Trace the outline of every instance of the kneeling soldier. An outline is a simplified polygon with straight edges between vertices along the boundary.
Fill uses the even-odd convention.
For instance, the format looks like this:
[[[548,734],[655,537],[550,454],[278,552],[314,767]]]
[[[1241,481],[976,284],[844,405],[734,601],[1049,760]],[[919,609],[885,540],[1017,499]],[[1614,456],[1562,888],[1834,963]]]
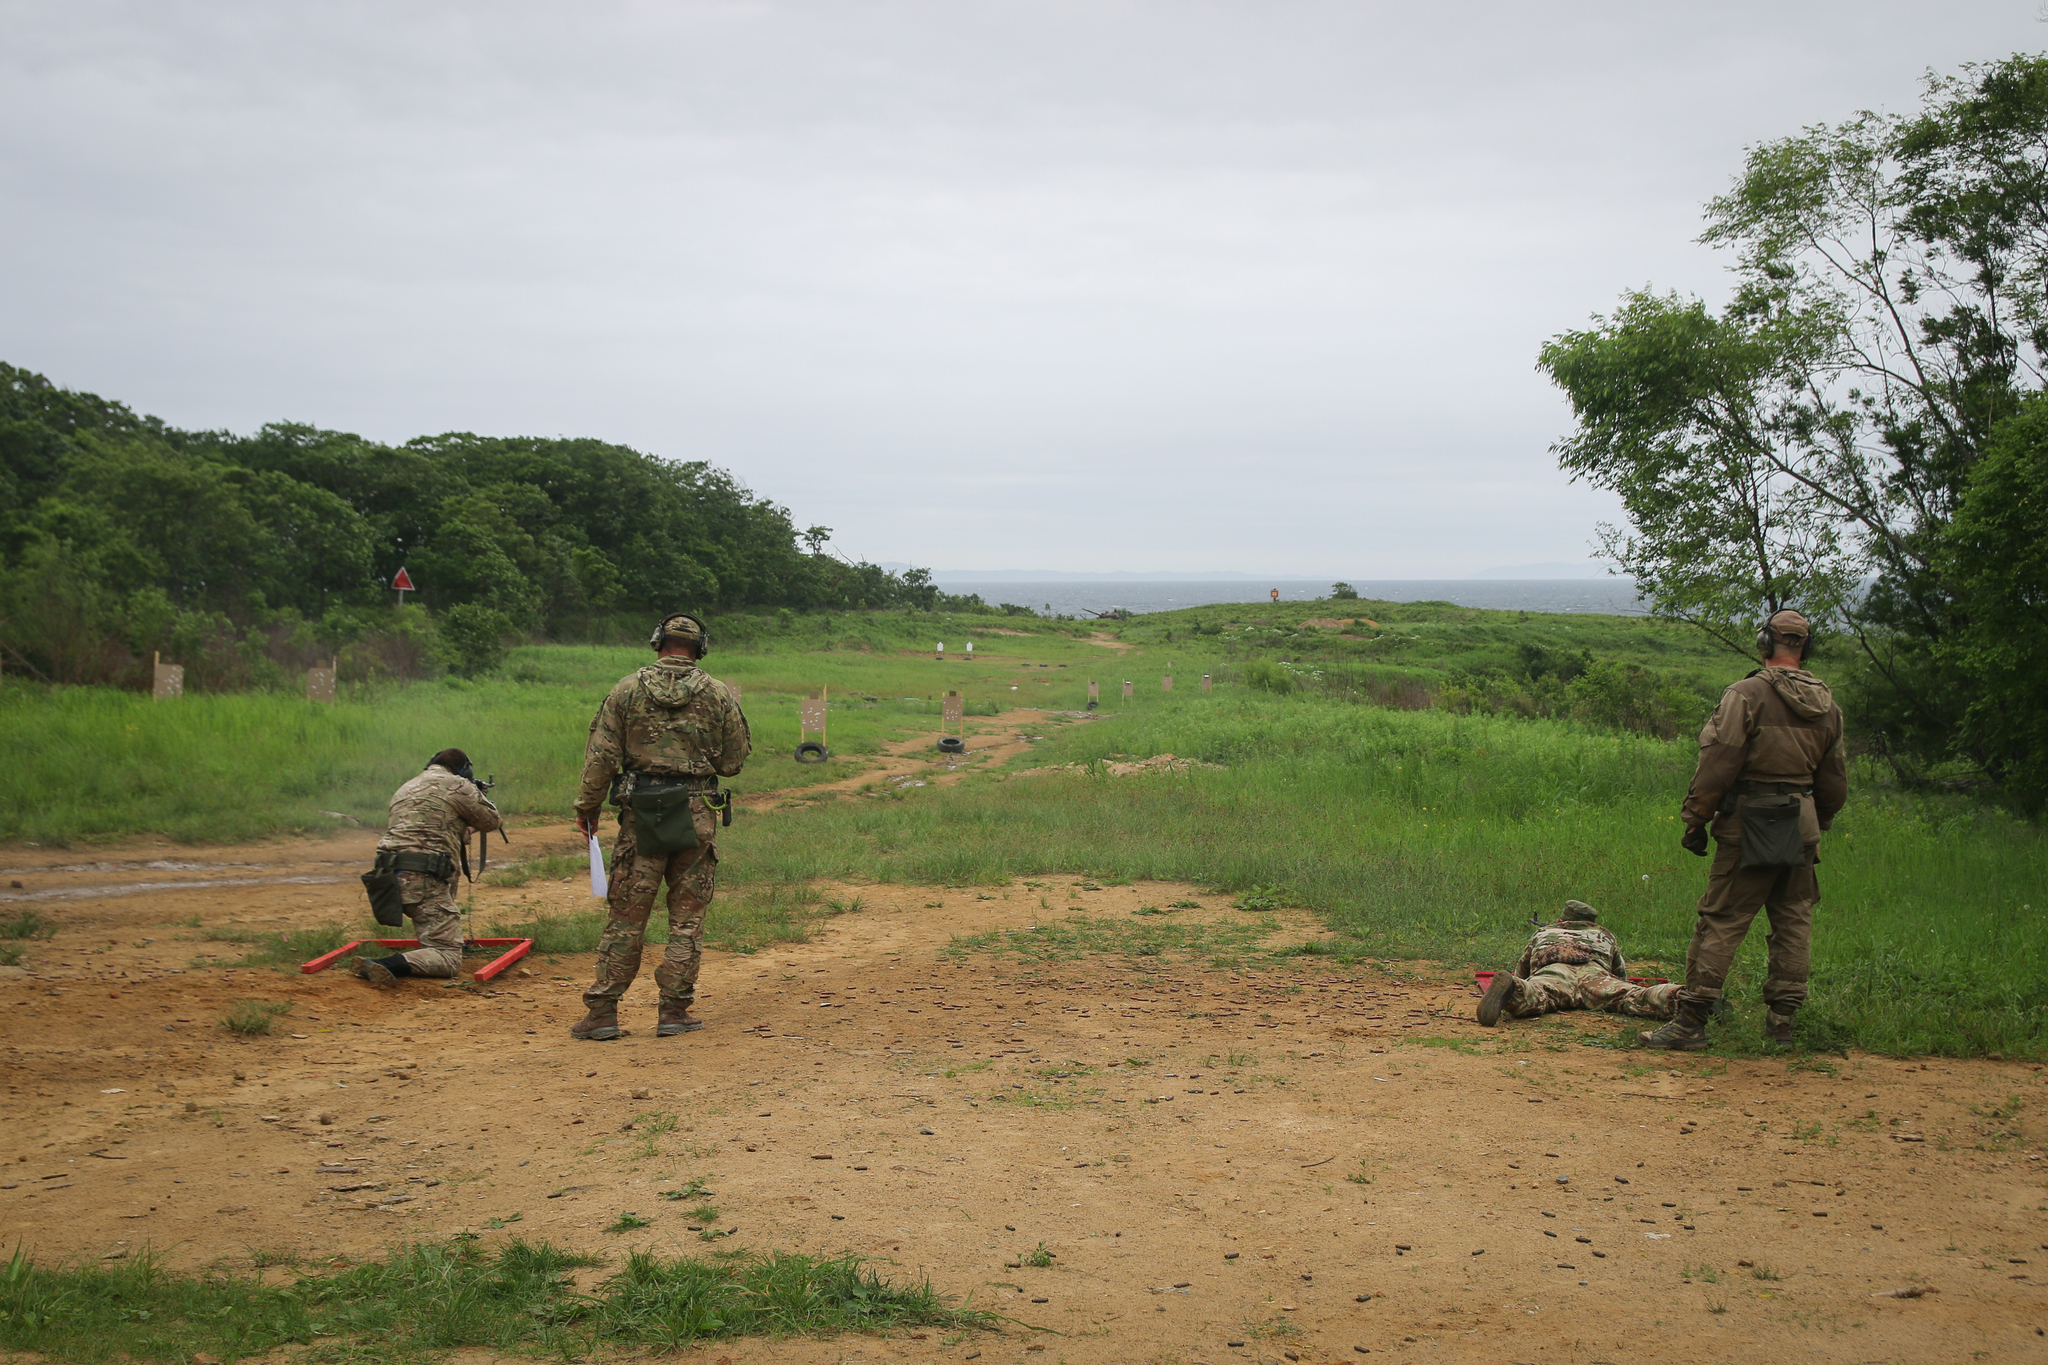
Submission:
[[[1493,1028],[1504,1014],[1521,1019],[1567,1009],[1591,1009],[1665,1020],[1673,1016],[1680,987],[1673,983],[1639,986],[1627,980],[1627,965],[1613,936],[1597,924],[1597,912],[1581,901],[1569,900],[1559,921],[1542,927],[1532,937],[1512,972],[1497,972],[1478,1006],[1477,1023]]]
[[[500,813],[475,782],[470,761],[462,750],[450,748],[435,754],[424,771],[401,787],[391,799],[388,827],[378,844],[374,871],[363,878],[380,923],[398,927],[408,915],[413,919],[419,948],[381,959],[358,955],[351,964],[352,974],[380,986],[391,986],[400,977],[451,978],[459,972],[464,942],[461,919],[454,896],[458,856],[470,828],[487,833],[502,827]]]

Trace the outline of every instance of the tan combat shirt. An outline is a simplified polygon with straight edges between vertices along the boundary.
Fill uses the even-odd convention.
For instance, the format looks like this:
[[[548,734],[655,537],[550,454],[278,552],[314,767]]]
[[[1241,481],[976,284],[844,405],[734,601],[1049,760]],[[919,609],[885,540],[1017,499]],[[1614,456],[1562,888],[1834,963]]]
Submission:
[[[436,764],[404,784],[391,798],[387,830],[377,843],[378,850],[444,853],[452,860],[458,859],[466,828],[487,832],[501,828],[502,820],[497,809],[472,782]]]
[[[740,772],[752,746],[742,709],[725,685],[681,656],[668,656],[621,680],[601,704],[591,725],[576,807],[579,814],[592,815],[601,808],[615,774],[623,770],[672,777],[731,777]]]
[[[1532,936],[1513,974],[1524,978],[1541,967],[1558,963],[1599,965],[1618,977],[1627,977],[1627,965],[1612,934],[1596,924],[1575,923],[1546,925]]]
[[[1698,766],[1680,815],[1688,828],[1714,820],[1724,794],[1739,782],[1764,782],[1811,788],[1811,795],[1802,801],[1801,829],[1808,842],[1815,842],[1847,800],[1842,714],[1826,684],[1804,669],[1766,667],[1729,686],[1700,734]],[[1715,836],[1738,839],[1740,833],[1732,814]]]

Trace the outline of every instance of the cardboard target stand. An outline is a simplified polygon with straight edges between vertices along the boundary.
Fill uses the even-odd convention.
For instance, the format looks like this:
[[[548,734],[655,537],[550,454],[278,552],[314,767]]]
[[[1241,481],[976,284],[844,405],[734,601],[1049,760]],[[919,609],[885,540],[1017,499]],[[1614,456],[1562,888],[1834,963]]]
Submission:
[[[799,741],[793,754],[798,763],[821,763],[830,759],[827,744],[827,722],[829,689],[822,687],[799,703]],[[815,734],[815,739],[808,737]]]

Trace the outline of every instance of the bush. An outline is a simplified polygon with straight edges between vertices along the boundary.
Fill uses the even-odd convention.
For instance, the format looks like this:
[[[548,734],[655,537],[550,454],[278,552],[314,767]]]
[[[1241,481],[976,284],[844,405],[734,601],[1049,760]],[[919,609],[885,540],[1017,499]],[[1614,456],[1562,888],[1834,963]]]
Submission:
[[[463,603],[450,608],[441,614],[440,625],[452,672],[461,677],[474,677],[494,671],[503,663],[507,653],[505,638],[513,632],[513,623],[502,611],[477,603]]]
[[[1249,687],[1277,694],[1285,694],[1296,690],[1297,682],[1291,671],[1272,661],[1260,659],[1247,661],[1241,672],[1242,679]]]

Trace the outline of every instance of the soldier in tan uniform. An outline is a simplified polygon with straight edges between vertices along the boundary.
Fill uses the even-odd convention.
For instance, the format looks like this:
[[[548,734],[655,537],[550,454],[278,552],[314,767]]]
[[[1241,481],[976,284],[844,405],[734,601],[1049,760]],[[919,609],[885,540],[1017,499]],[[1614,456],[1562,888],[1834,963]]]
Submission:
[[[1493,1028],[1503,1015],[1524,1019],[1567,1009],[1589,1009],[1661,1019],[1672,1018],[1679,987],[1671,982],[1640,986],[1629,981],[1626,961],[1612,935],[1597,923],[1598,913],[1582,901],[1568,900],[1558,922],[1538,928],[1512,971],[1496,973],[1477,1009],[1477,1023]]]
[[[699,1029],[703,1022],[690,1013],[700,966],[703,918],[715,892],[715,839],[726,800],[719,795],[720,779],[738,774],[751,750],[748,727],[740,706],[726,686],[697,667],[709,644],[703,624],[688,615],[671,615],[656,627],[649,642],[659,655],[654,663],[621,680],[601,704],[592,722],[576,807],[578,830],[594,837],[608,791],[620,812],[608,894],[609,917],[599,946],[595,980],[583,997],[589,1013],[570,1030],[573,1038],[599,1040],[619,1038],[618,1004],[640,968],[646,930],[658,888],[666,879],[670,937],[654,976],[660,997],[657,1036],[665,1037]]]
[[[413,918],[419,948],[381,959],[358,955],[350,964],[353,975],[384,987],[404,977],[450,978],[459,972],[464,938],[454,895],[457,863],[469,830],[490,832],[503,826],[498,810],[474,781],[470,761],[463,751],[450,748],[435,754],[422,774],[405,783],[391,799],[387,829],[377,846],[376,867],[366,884],[377,877],[395,877],[404,915]]]
[[[1639,1035],[1643,1046],[1693,1051],[1708,1045],[1705,1025],[1720,1001],[1732,961],[1759,909],[1768,914],[1768,971],[1762,994],[1767,1009],[1763,1038],[1776,1045],[1791,1045],[1793,1016],[1807,996],[1813,910],[1820,897],[1815,871],[1820,839],[1848,798],[1842,715],[1826,684],[1802,667],[1812,639],[1811,625],[1800,613],[1775,612],[1757,633],[1764,666],[1728,688],[1700,734],[1698,767],[1682,809],[1683,847],[1702,857],[1715,845],[1707,890],[1701,898],[1676,1017],[1661,1029]]]

